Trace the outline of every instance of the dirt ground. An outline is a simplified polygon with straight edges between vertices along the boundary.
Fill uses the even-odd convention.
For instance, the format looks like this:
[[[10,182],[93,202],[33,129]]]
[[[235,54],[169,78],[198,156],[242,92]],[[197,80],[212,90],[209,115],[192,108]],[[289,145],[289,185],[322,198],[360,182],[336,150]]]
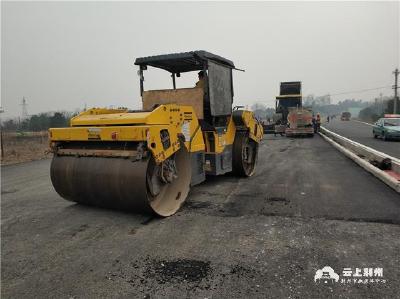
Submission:
[[[7,165],[31,161],[43,159],[50,158],[50,154],[45,152],[49,149],[48,142],[48,134],[46,130],[41,132],[3,132],[3,138],[2,138],[4,154],[1,158],[1,165]]]

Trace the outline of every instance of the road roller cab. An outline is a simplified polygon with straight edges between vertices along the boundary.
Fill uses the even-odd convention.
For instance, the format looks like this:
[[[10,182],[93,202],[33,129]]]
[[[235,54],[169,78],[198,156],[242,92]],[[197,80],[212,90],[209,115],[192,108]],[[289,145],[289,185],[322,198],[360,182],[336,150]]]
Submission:
[[[233,88],[232,71],[237,69],[232,61],[217,55],[204,51],[193,51],[181,53],[161,55],[137,58],[135,64],[139,66],[140,89],[143,103],[143,109],[150,110],[159,105],[172,103],[182,105],[187,105],[193,107],[200,124],[204,139],[205,149],[204,158],[199,155],[194,161],[204,161],[204,166],[197,166],[205,169],[205,173],[211,175],[218,175],[230,172],[236,168],[233,157],[235,135],[246,134],[252,144],[256,147],[262,136],[261,127],[250,111],[238,110],[233,112],[232,107],[234,93]],[[171,88],[160,90],[145,90],[144,81],[144,74],[148,67],[163,69],[171,74]],[[177,82],[184,72],[202,72],[204,83],[191,88],[177,88]],[[251,174],[253,170],[247,172]]]
[[[257,160],[258,146],[263,134],[261,125],[250,111],[232,109],[233,96],[232,71],[235,67],[232,61],[204,51],[191,52],[145,57],[136,59],[135,64],[139,66],[140,91],[144,108],[138,112],[125,109],[90,109],[71,119],[70,127],[50,129],[50,142],[54,156],[51,168],[51,178],[56,191],[64,198],[84,204],[143,212],[153,212],[162,216],[172,215],[180,208],[188,194],[190,187],[204,181],[207,175],[218,175],[230,172],[243,176],[251,176],[254,172]],[[154,90],[144,90],[144,71],[150,67],[162,69],[170,73],[172,78],[172,89]],[[176,88],[177,79],[185,72],[201,72],[203,82],[192,88]]]

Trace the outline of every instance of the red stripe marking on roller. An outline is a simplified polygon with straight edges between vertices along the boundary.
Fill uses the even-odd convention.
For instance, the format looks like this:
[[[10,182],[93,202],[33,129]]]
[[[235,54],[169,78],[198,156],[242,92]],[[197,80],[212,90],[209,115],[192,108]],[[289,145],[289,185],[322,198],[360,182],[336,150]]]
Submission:
[[[400,181],[400,174],[397,173],[391,170],[385,170],[386,173],[399,181]]]

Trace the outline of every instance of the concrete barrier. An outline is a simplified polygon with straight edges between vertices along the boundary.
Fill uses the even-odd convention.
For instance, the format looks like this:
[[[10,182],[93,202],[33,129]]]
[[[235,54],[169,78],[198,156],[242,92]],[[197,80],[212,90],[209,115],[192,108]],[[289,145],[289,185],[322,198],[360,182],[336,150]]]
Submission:
[[[400,193],[400,160],[354,141],[333,132],[321,126],[320,131],[320,135],[337,149],[355,162],[366,170],[371,173],[399,193]],[[391,167],[390,171],[386,171],[374,166],[381,163],[385,160],[386,163],[390,160]]]

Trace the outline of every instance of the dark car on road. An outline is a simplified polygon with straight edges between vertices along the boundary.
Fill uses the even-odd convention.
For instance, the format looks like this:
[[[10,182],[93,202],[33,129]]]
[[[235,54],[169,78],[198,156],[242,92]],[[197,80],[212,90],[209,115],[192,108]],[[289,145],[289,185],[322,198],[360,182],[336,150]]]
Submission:
[[[400,115],[388,116],[390,115],[385,115],[385,117],[380,119],[374,124],[373,129],[373,134],[374,138],[376,138],[380,137],[384,140],[395,139],[399,139],[400,141]]]
[[[351,113],[349,112],[342,112],[341,116],[341,120],[344,121],[349,121],[351,117]]]

